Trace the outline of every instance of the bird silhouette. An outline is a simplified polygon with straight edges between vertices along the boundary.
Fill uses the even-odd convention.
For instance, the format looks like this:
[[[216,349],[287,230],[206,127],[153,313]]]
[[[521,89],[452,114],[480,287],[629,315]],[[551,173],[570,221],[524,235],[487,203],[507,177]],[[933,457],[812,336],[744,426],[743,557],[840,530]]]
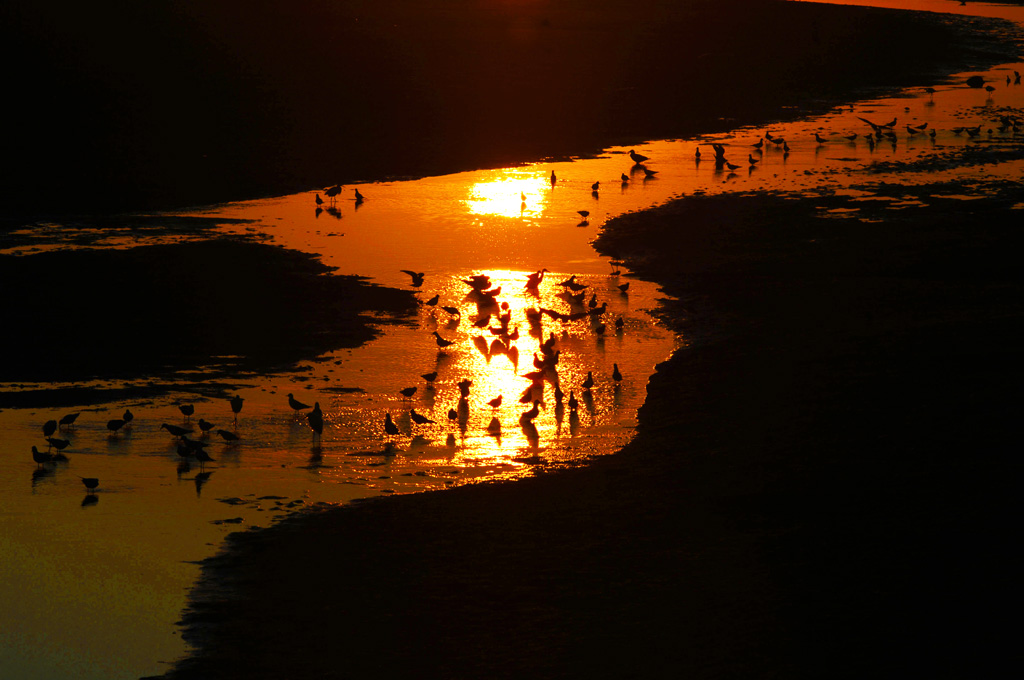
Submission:
[[[593,387],[595,383],[592,372],[588,372],[587,377],[583,382],[582,386],[584,390],[588,390]]]
[[[87,493],[94,493],[96,488],[99,486],[99,478],[91,478],[80,477],[80,478],[87,490]]]
[[[436,295],[424,302],[427,306],[435,306],[438,304],[439,300],[439,295]]]
[[[341,185],[335,185],[324,190],[325,195],[327,195],[332,201],[332,202],[336,200],[336,197],[340,194],[342,189]]]
[[[58,428],[58,422],[55,420],[47,420],[43,425],[42,430],[45,437],[49,437],[55,433]]]
[[[416,272],[409,270],[404,270],[403,268],[402,272],[407,274],[411,277],[412,281],[412,286],[416,287],[420,287],[424,283],[425,273],[423,272]]]
[[[435,422],[429,418],[423,415],[418,413],[412,408],[410,411],[410,416],[413,421],[418,424],[435,424]]]
[[[751,145],[756,149],[761,150],[763,147],[763,139],[758,139],[758,141]]]
[[[59,451],[62,451],[70,446],[71,442],[69,440],[56,438],[52,437],[47,437],[48,444]]]
[[[654,177],[658,174],[659,171],[652,170],[647,168],[644,168],[645,179],[650,179]]]
[[[748,154],[748,161],[751,166],[755,165],[760,161],[757,159],[753,158],[753,156]]]
[[[820,134],[817,132],[815,132],[814,135],[815,140],[818,144],[822,144],[826,142],[826,139],[822,138]]]
[[[315,203],[318,207],[318,208],[322,206],[324,202],[322,198],[320,197],[319,193],[315,193]]]
[[[551,185],[553,186],[556,184],[557,180],[556,174],[553,170],[551,173],[550,180]]]
[[[582,220],[587,220],[590,214],[590,210],[578,210],[577,213],[584,219]]]
[[[198,422],[199,427],[202,432],[207,433],[214,427],[214,424],[209,422],[204,419],[200,418]]]
[[[315,402],[313,409],[307,416],[307,420],[309,425],[317,437],[321,436],[323,431],[324,423],[323,415],[318,402]]]
[[[397,435],[401,433],[399,429],[392,419],[388,411],[386,414],[384,425],[385,432],[389,435]]]
[[[186,422],[188,422],[192,414],[194,414],[195,408],[193,404],[183,404],[178,407],[180,411],[185,417]]]
[[[131,409],[126,409],[122,417],[125,422],[125,427],[129,426],[134,419],[134,414],[129,410]]]
[[[62,426],[68,428],[68,429],[73,428],[75,422],[80,414],[76,412],[63,416],[59,421],[59,427]]]
[[[360,204],[363,202],[365,197],[360,193],[358,189],[355,189],[355,200],[356,204]]]
[[[488,405],[495,409],[500,408],[503,398],[502,394],[497,397],[488,401]]]
[[[635,150],[630,150],[629,154],[630,158],[634,161],[634,164],[641,164],[650,159],[649,157],[636,153]]]
[[[243,406],[244,398],[237,395],[231,398],[230,403],[231,409],[234,415],[234,421],[237,426],[237,418]]]
[[[192,431],[192,430],[178,426],[170,424],[165,423],[161,425],[160,429],[164,429],[168,431],[171,435],[175,437],[180,438]]]
[[[456,343],[453,341],[451,341],[444,338],[436,331],[433,332],[437,346],[442,350],[443,350]]]
[[[425,379],[429,384],[435,381],[438,375],[438,371],[434,371],[420,376]]]
[[[52,456],[48,453],[39,451],[36,446],[32,446],[32,456],[37,465],[37,469],[44,464],[52,461]]]
[[[109,431],[113,434],[115,434],[125,425],[125,421],[121,419],[112,419],[107,422],[106,426]]]
[[[461,311],[457,307],[451,306],[441,306],[442,310],[454,316],[461,318]]]
[[[295,399],[292,393],[288,393],[288,401],[289,405],[293,410],[297,411],[304,410],[310,408],[310,406],[299,401]]]
[[[987,81],[981,76],[976,75],[971,77],[966,80],[967,87],[976,88],[981,88]]]
[[[501,431],[501,426],[500,422],[497,417],[493,417],[489,423],[487,427],[487,431],[490,435],[495,436],[499,436]]]
[[[616,363],[613,363],[613,372],[612,374],[613,380],[620,383],[623,377]]]
[[[596,192],[599,190],[599,186],[600,182],[599,181],[593,183],[591,189],[592,187],[592,192]]]
[[[197,448],[195,452],[195,456],[196,460],[200,463],[200,469],[202,470],[207,462],[216,462],[206,451],[201,448]]]
[[[630,282],[623,283],[617,286],[621,293],[626,293],[630,286]]]
[[[629,182],[629,176],[622,172],[620,177],[623,184],[625,184]]]
[[[215,432],[220,436],[227,442],[232,442],[239,441],[240,437],[236,434],[230,431],[222,429],[219,429]]]

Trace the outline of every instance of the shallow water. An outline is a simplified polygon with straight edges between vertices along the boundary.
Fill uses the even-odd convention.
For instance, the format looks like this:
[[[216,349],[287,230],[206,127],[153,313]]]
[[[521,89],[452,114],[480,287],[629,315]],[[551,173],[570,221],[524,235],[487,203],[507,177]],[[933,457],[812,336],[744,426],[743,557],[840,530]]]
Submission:
[[[460,307],[461,321],[425,306],[410,325],[389,325],[374,343],[311,360],[282,375],[240,375],[235,391],[247,400],[235,428],[227,402],[186,392],[152,400],[56,409],[8,409],[0,414],[6,454],[0,461],[0,507],[6,635],[0,646],[0,666],[9,677],[132,677],[159,672],[185,650],[173,629],[199,568],[193,563],[214,552],[227,532],[262,525],[299,508],[385,494],[434,489],[473,480],[509,478],[615,451],[628,441],[653,368],[682,343],[650,317],[660,295],[655,285],[611,273],[617,266],[597,255],[589,243],[608,218],[689,194],[767,190],[814,194],[835,192],[867,201],[887,201],[893,210],[912,209],[921,199],[879,191],[879,183],[930,184],[954,178],[958,187],[945,195],[966,200],[984,194],[989,180],[1021,178],[1021,161],[966,166],[957,156],[968,150],[1014,144],[1017,137],[991,121],[1024,105],[1024,86],[1006,86],[1004,76],[1024,67],[1011,63],[985,74],[999,85],[993,94],[961,85],[969,74],[958,74],[933,95],[917,90],[794,122],[687,140],[655,141],[636,147],[657,174],[648,179],[625,155],[630,149],[612,148],[595,158],[358,186],[366,200],[357,206],[353,187],[344,187],[335,211],[315,211],[313,192],[189,211],[218,223],[218,232],[259,236],[286,247],[320,253],[325,263],[389,286],[410,287],[409,269],[426,273],[418,298]],[[555,283],[574,273],[608,306],[606,335],[600,339],[587,319],[563,325],[544,319],[544,332],[557,331],[562,352],[558,378],[567,394],[592,370],[597,384],[574,424],[567,410],[558,418],[549,384],[535,434],[518,426],[521,395],[537,343],[523,312],[534,305],[570,312]],[[462,279],[479,272],[489,274],[512,311],[520,362],[478,349],[473,337],[495,337],[470,325],[478,312]],[[174,442],[159,424],[184,424],[177,403],[195,402],[196,414],[242,436],[238,444],[211,443],[212,464],[182,469]],[[66,462],[37,472],[27,452],[39,443],[42,422],[81,410]],[[16,253],[82,245],[74,229],[55,224],[25,228]],[[183,238],[159,232],[146,236],[96,226],[87,247],[118,247]],[[287,393],[323,407],[327,424],[320,443],[285,401]],[[862,117],[881,123],[897,117],[897,141],[868,148]],[[465,427],[448,423],[446,413],[457,404],[456,382],[473,379]],[[137,415],[130,432],[110,438],[104,424],[129,408]],[[523,287],[527,274],[544,267],[551,270],[535,299]],[[736,170],[714,168],[711,142],[723,143]],[[786,139],[791,151],[772,145],[759,152],[751,146],[767,132]],[[388,438],[381,429],[385,412],[392,413],[403,434]],[[916,173],[902,164],[945,157],[951,160]],[[99,493],[87,496],[78,475],[100,477]],[[952,133],[952,127],[980,125],[985,132],[974,138]],[[435,330],[457,344],[440,354],[431,334]],[[939,130],[935,137],[907,133],[906,123]],[[438,422],[420,426],[410,422],[412,408]],[[626,377],[617,390],[609,377],[614,362]],[[500,438],[485,431],[493,416],[503,424]],[[439,374],[432,390],[419,375],[435,369]],[[617,335],[610,323],[621,315],[626,327]],[[201,372],[180,376],[184,384],[202,377]],[[398,390],[418,386],[408,401]],[[856,220],[857,212],[844,211],[835,217]],[[501,393],[500,409],[485,403]],[[616,287],[630,281],[628,295]],[[389,443],[396,455],[381,455]],[[829,141],[814,142],[815,130]]]

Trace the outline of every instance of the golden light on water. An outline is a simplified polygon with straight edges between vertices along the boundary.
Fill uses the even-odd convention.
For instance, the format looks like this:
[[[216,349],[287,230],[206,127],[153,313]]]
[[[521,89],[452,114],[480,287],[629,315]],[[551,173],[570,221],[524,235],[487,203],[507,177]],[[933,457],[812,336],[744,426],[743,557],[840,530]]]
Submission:
[[[521,216],[537,216],[543,213],[547,203],[547,191],[550,187],[548,176],[538,170],[505,169],[496,171],[492,179],[475,183],[468,188],[468,195],[464,202],[470,214],[483,215],[494,215],[514,218]]]

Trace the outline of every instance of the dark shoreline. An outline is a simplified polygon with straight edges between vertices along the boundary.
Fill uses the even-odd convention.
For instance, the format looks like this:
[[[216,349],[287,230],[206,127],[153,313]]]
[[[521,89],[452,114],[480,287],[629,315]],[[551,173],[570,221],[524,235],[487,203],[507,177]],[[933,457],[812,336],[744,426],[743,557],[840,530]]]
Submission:
[[[719,131],[758,121],[787,118],[847,101],[856,89],[934,84],[952,70],[1007,61],[1014,48],[988,39],[1001,23],[982,19],[948,19],[932,14],[761,0],[648,1],[639,9],[614,1],[568,0],[503,5],[457,0],[421,4],[390,0],[367,3],[331,3],[307,0],[287,6],[171,1],[131,7],[14,1],[5,6],[2,41],[11,62],[32,53],[31,65],[14,71],[9,87],[22,102],[4,151],[18,173],[9,180],[6,218],[17,224],[38,217],[157,209],[289,193],[329,184],[427,175],[593,153],[611,145]],[[865,36],[881,48],[862,49]]]
[[[506,484],[486,484],[367,502],[295,518],[271,529],[232,535],[223,553],[206,561],[183,622],[185,639],[198,648],[164,678],[277,677],[663,677],[864,677],[881,673],[959,677],[996,676],[1016,660],[1013,637],[997,613],[1014,604],[1013,485],[1021,470],[1014,448],[1024,325],[1024,292],[1014,257],[1021,243],[1014,206],[1024,197],[1019,186],[1006,186],[995,200],[903,212],[881,225],[846,226],[819,218],[816,206],[836,199],[789,201],[770,195],[686,199],[610,221],[596,245],[681,300],[665,307],[665,319],[692,341],[653,375],[635,440],[621,451],[582,468]]]

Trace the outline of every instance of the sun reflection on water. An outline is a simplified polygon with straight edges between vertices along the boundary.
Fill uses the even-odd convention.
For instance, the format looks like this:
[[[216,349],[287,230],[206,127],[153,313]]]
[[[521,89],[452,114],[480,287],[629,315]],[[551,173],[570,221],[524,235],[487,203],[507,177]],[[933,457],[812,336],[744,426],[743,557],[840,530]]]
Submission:
[[[549,186],[547,177],[542,171],[535,169],[510,168],[493,171],[490,176],[468,187],[468,195],[464,202],[470,214],[481,215],[492,215],[508,217],[535,217],[543,214],[547,201],[547,194],[544,190]]]

